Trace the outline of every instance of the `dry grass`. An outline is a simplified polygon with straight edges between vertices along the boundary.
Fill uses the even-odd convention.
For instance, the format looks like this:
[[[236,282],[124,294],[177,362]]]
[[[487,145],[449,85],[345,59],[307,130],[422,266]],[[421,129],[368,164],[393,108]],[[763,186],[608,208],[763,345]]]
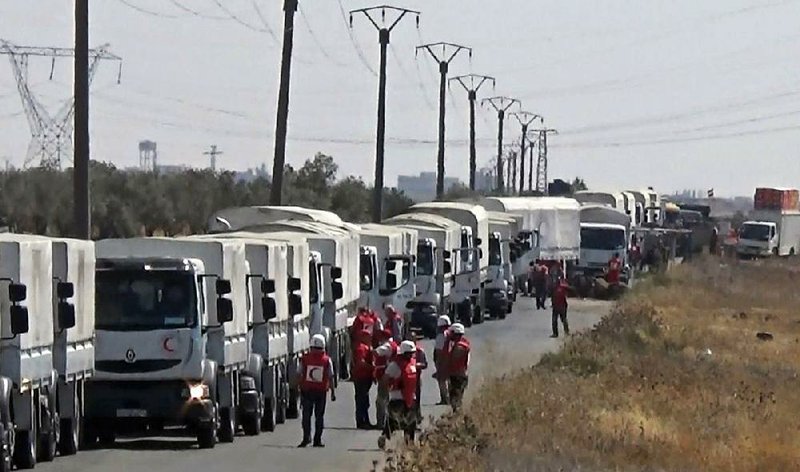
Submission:
[[[747,471],[800,470],[800,381],[797,374],[800,357],[800,268],[787,263],[762,263],[720,266],[717,262],[704,261],[649,280],[622,301],[592,332],[573,337],[560,352],[545,356],[536,367],[487,383],[472,400],[465,416],[442,419],[420,446],[397,453],[387,468],[396,471],[570,470]],[[763,341],[756,337],[757,332],[772,332],[774,340]]]

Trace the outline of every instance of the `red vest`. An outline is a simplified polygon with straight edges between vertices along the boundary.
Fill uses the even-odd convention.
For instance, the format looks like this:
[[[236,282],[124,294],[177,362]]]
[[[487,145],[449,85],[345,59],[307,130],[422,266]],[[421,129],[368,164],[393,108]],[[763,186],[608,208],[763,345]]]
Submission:
[[[389,387],[389,391],[401,391],[403,400],[408,408],[412,408],[416,399],[416,391],[418,379],[417,375],[416,362],[413,357],[411,359],[407,359],[399,355],[394,361],[400,368],[401,372],[400,377],[393,380]]]
[[[554,307],[559,308],[565,308],[568,306],[567,287],[566,285],[560,283],[555,286],[552,297],[552,303]]]
[[[370,336],[374,335],[374,331],[376,323],[376,318],[374,314],[370,312],[366,311],[358,314],[354,322],[353,327],[353,332],[358,333],[363,330],[369,331]]]
[[[468,362],[470,350],[470,343],[466,338],[462,337],[458,342],[448,342],[447,357],[448,367],[447,371],[449,375],[465,376],[467,374]]]
[[[328,368],[329,369],[330,358],[324,351],[312,350],[301,358],[301,374],[302,376],[300,386],[303,391],[325,392],[329,389],[330,381]]]
[[[353,359],[354,363],[353,374],[354,380],[361,381],[368,380],[372,380],[373,376],[373,356],[371,346],[361,343],[359,343],[356,347],[353,353]]]
[[[621,264],[619,259],[615,257],[610,260],[608,264],[608,268],[607,281],[610,283],[619,283],[620,278]]]

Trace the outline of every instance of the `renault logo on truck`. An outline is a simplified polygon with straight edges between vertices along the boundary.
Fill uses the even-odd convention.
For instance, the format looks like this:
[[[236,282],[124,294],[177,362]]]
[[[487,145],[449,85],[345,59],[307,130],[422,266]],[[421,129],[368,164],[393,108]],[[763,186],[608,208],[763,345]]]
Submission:
[[[136,355],[135,351],[131,348],[129,348],[126,352],[125,357],[125,361],[128,363],[134,363],[136,359]]]

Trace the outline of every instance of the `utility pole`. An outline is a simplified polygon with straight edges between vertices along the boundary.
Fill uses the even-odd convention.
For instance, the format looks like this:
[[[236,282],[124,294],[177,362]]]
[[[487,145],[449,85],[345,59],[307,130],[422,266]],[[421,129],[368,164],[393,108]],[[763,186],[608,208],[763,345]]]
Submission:
[[[298,8],[298,0],[284,0],[284,23],[282,56],[276,125],[274,153],[272,183],[270,194],[270,205],[282,205],[282,187],[285,162],[290,90],[291,67],[294,27],[294,16]]]
[[[91,215],[89,177],[90,145],[89,122],[89,0],[75,0],[74,84],[75,109],[74,120],[74,140],[73,149],[74,159],[73,176],[74,208],[74,234],[76,238],[91,240]]]
[[[532,131],[538,134],[538,144],[539,150],[537,166],[537,175],[536,190],[541,192],[546,196],[548,193],[548,157],[547,138],[548,134],[558,134],[557,129],[545,128],[532,130]]]
[[[416,54],[422,49],[426,50],[435,61],[439,64],[440,78],[439,117],[439,132],[436,193],[438,200],[442,197],[444,193],[445,159],[445,99],[447,83],[447,76],[450,62],[462,51],[467,50],[471,60],[472,54],[472,48],[451,43],[441,42],[421,45],[416,48]]]
[[[224,154],[224,152],[218,150],[217,144],[216,146],[215,144],[210,146],[210,150],[203,153],[203,155],[206,155],[210,157],[210,167],[213,173],[216,171],[216,160],[217,156]]]
[[[488,81],[491,81],[493,89],[495,85],[495,78],[489,76],[472,74],[453,77],[449,82],[457,81],[467,92],[468,96],[470,113],[469,132],[469,148],[470,152],[469,169],[469,187],[471,191],[475,192],[476,155],[475,132],[475,106],[478,92],[482,85]]]
[[[533,180],[534,166],[534,148],[538,141],[538,139],[532,139],[525,137],[528,139],[529,149],[529,163],[528,184],[529,192],[534,190]]]
[[[513,113],[513,115],[521,125],[522,131],[522,135],[520,145],[520,181],[519,192],[520,196],[524,192],[525,172],[525,156],[527,136],[528,126],[537,118],[542,118],[538,115],[525,111],[518,111],[520,112]]]
[[[411,10],[389,6],[380,6],[350,11],[350,25],[352,29],[353,19],[353,14],[359,13],[364,15],[378,31],[378,35],[380,47],[380,69],[378,93],[375,174],[373,197],[372,219],[374,223],[380,223],[382,219],[382,206],[384,183],[385,141],[386,84],[387,76],[387,49],[390,42],[390,33],[406,14],[415,14],[417,27],[419,27],[419,12]],[[395,14],[394,20],[386,21],[386,10]],[[373,17],[380,10],[380,20]]]
[[[485,99],[481,102],[486,105],[487,103],[495,109],[498,115],[498,140],[497,163],[497,190],[502,192],[504,189],[502,166],[503,138],[503,129],[505,114],[505,112],[515,104],[521,104],[517,99],[502,96],[498,96]]]

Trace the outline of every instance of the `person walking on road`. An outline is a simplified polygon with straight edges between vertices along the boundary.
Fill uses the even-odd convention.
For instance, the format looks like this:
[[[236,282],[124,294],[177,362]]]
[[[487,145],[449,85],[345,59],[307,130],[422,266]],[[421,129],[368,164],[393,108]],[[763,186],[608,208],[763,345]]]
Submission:
[[[456,323],[451,326],[446,349],[447,372],[449,383],[449,402],[454,412],[458,411],[462,404],[463,396],[468,384],[468,370],[470,359],[470,353],[471,349],[469,340],[464,336],[465,332],[465,328],[461,323]]]
[[[396,340],[400,340],[404,339],[403,333],[404,325],[404,321],[401,313],[396,310],[393,305],[386,305],[385,309],[386,323],[386,327],[391,333],[392,338]]]
[[[532,281],[534,294],[536,301],[536,309],[545,309],[545,306],[547,295],[548,268],[541,261],[537,259],[534,264],[533,277]]]
[[[614,286],[619,285],[621,277],[622,265],[619,253],[617,251],[609,261],[608,261],[606,273],[606,280],[608,284]]]
[[[415,356],[416,352],[416,345],[414,341],[407,340],[400,344],[398,356],[388,365],[381,383],[386,384],[389,392],[388,418],[381,436],[378,441],[380,448],[384,447],[386,442],[394,431],[403,430],[406,442],[414,442],[417,424],[417,417],[415,409],[418,378]]]
[[[330,389],[331,401],[336,402],[335,388],[332,381],[334,374],[332,361],[326,352],[326,342],[323,335],[317,334],[311,338],[311,350],[303,356],[300,362],[299,382],[301,394],[303,439],[298,447],[304,448],[310,444],[311,434],[311,416],[315,415],[315,425],[313,447],[324,447],[322,440],[327,394]]]
[[[372,339],[371,333],[365,329],[359,332],[353,352],[353,363],[352,372],[355,394],[355,413],[356,427],[359,429],[374,429],[374,425],[371,424],[369,418],[369,410],[370,404],[369,393],[374,380],[373,352],[371,347]]]
[[[559,336],[558,323],[559,319],[560,319],[564,329],[565,335],[569,335],[569,327],[567,318],[568,302],[568,291],[569,287],[565,279],[560,278],[553,289],[552,302],[552,333],[551,338],[556,338]]]
[[[447,315],[441,315],[437,321],[437,334],[434,346],[434,361],[436,369],[434,376],[438,383],[440,395],[440,400],[439,405],[445,405],[449,404],[448,379],[446,369],[446,357],[445,353],[451,321]]]
[[[423,418],[422,419],[421,407],[422,401],[421,397],[422,387],[422,372],[428,368],[428,359],[421,342],[423,337],[418,330],[411,330],[411,340],[415,342],[416,350],[415,357],[417,374],[415,411],[417,418],[417,422],[421,423]]]
[[[381,428],[385,425],[388,400],[388,390],[386,384],[381,381],[387,367],[397,354],[398,346],[391,336],[389,329],[385,329],[377,333],[379,345],[374,351],[374,378],[378,385],[375,402],[376,412],[376,427]]]

